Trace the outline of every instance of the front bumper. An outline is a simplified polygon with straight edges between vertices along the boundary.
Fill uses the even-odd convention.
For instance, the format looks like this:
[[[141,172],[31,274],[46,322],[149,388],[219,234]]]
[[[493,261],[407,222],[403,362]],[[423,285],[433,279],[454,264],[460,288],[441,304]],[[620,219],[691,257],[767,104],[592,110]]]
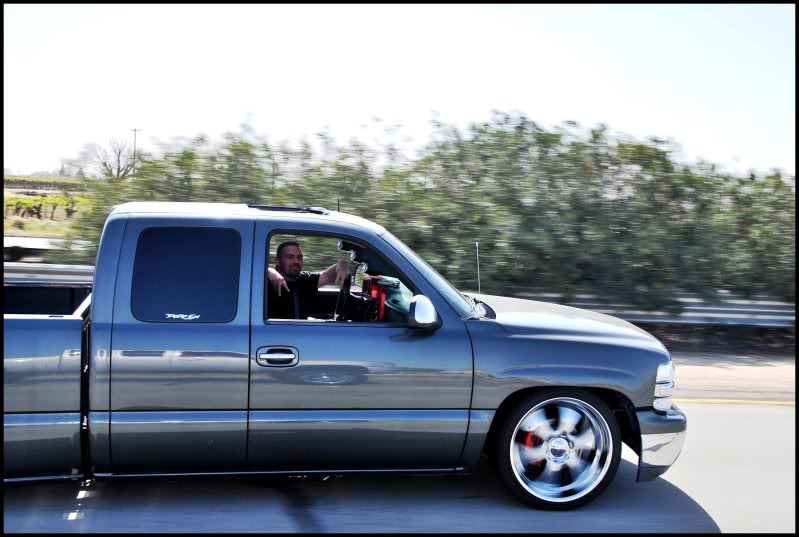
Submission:
[[[687,429],[687,419],[680,409],[673,404],[664,416],[652,410],[637,410],[636,414],[641,432],[641,450],[636,481],[652,481],[667,470],[676,460],[681,451],[684,442]]]

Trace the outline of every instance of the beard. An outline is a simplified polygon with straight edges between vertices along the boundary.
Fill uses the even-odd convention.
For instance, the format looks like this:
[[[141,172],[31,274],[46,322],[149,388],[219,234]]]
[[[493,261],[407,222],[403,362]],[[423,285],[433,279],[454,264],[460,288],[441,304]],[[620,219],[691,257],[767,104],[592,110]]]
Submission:
[[[297,278],[302,270],[302,264],[294,264],[292,265],[281,265],[279,268],[281,273],[286,277],[293,279]]]

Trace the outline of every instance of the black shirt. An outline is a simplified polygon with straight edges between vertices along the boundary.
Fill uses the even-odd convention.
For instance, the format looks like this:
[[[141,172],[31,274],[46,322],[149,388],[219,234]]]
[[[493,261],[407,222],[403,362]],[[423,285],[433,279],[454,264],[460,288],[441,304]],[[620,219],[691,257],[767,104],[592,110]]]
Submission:
[[[268,288],[267,305],[268,319],[308,319],[308,306],[315,297],[317,292],[319,279],[322,273],[302,271],[294,282],[286,281],[291,293],[282,288],[280,297],[267,277],[265,282]]]

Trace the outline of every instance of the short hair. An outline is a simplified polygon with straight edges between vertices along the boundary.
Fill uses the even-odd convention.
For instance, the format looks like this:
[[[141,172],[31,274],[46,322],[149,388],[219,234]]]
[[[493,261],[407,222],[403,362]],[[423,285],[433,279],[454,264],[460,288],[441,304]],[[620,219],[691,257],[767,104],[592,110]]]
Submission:
[[[283,249],[288,246],[295,246],[301,248],[301,246],[298,242],[291,240],[287,241],[285,241],[280,244],[277,249],[276,256],[280,257]]]

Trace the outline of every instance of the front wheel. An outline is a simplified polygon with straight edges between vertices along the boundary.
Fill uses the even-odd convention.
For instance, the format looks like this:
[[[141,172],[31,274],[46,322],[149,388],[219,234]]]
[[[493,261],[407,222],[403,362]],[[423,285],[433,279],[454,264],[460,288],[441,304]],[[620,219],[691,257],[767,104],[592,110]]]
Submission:
[[[540,508],[557,510],[570,509],[587,503],[596,498],[612,480],[619,466],[621,451],[620,431],[617,423],[606,404],[599,398],[583,390],[563,389],[540,392],[526,399],[515,408],[502,428],[495,456],[500,477],[508,488],[525,503]]]

